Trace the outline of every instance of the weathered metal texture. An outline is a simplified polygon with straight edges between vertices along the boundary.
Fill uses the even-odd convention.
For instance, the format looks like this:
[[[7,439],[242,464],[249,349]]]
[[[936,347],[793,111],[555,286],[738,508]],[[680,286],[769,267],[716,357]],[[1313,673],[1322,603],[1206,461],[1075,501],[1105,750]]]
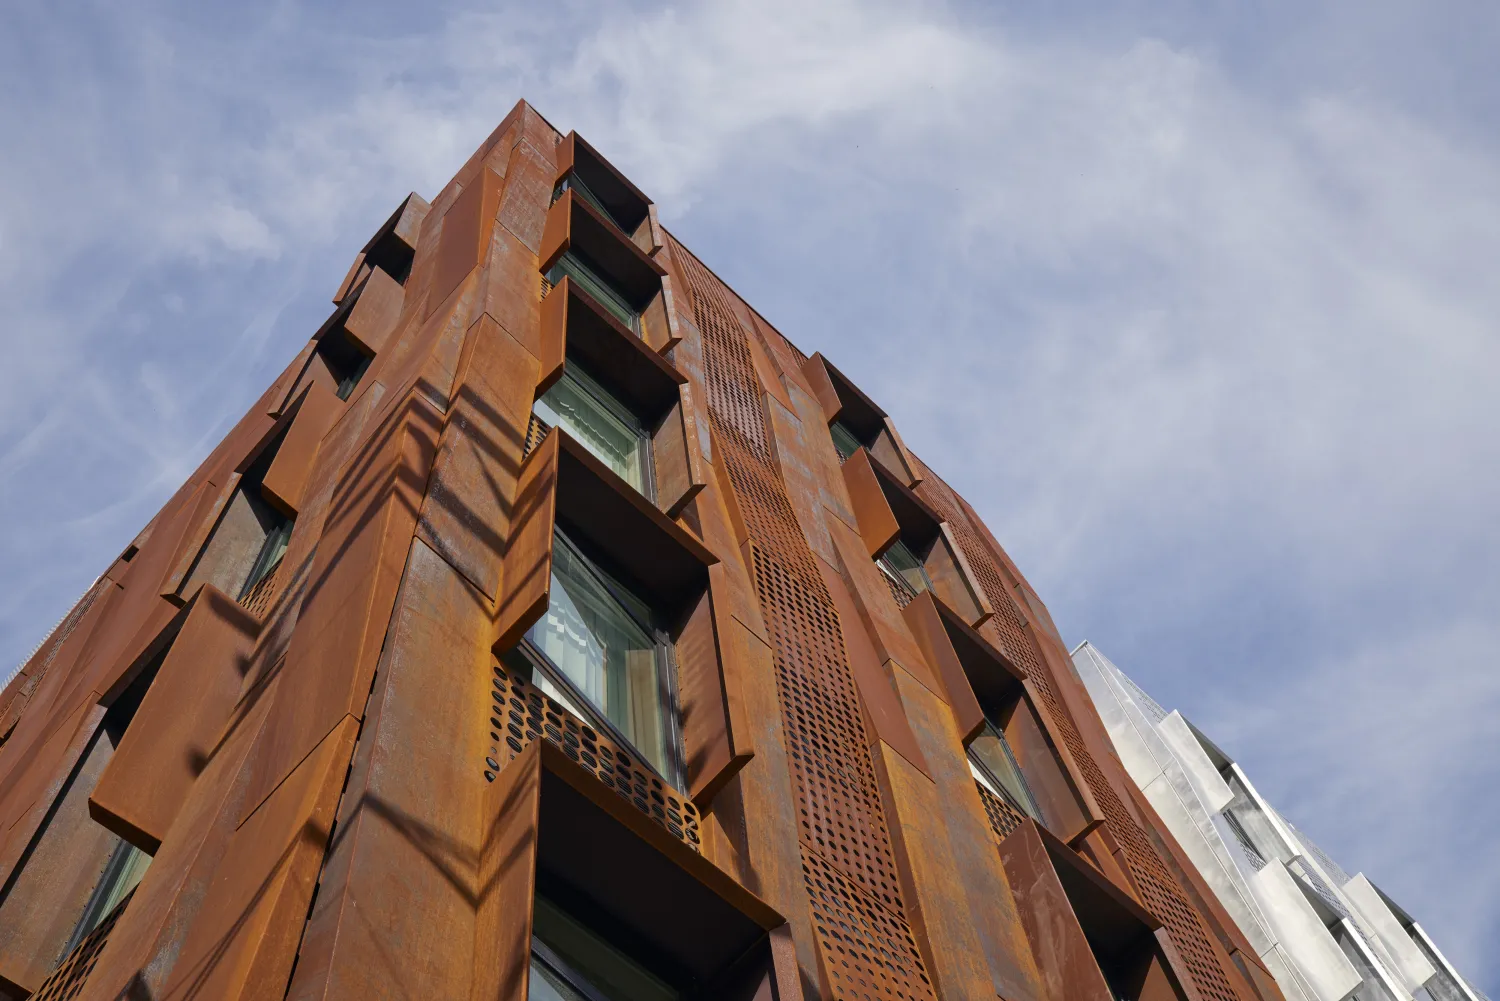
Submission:
[[[430,204],[412,196],[369,242],[336,295],[342,324],[375,357],[346,404],[310,380],[310,342],[0,694],[0,882],[0,917],[48,902],[49,935],[76,918],[78,887],[47,900],[47,851],[26,852],[92,744],[99,719],[181,614],[183,627],[117,759],[137,780],[97,790],[115,822],[160,845],[130,901],[48,981],[48,998],[440,996],[523,999],[545,783],[587,802],[762,928],[766,965],[708,971],[725,997],[834,999],[1043,998],[1048,952],[1000,853],[1031,823],[971,779],[963,745],[984,718],[944,626],[950,613],[1024,676],[1037,723],[1015,742],[1050,763],[1036,777],[1074,807],[1051,806],[1078,856],[1167,924],[1158,955],[1178,970],[1195,1001],[1248,1001],[1257,996],[1226,953],[1239,941],[1222,934],[1147,805],[1124,794],[1043,605],[967,504],[905,449],[891,420],[818,355],[809,360],[659,226],[653,206],[577,137],[568,141],[522,101]],[[534,394],[562,371],[570,292],[554,300],[538,270],[573,237],[604,241],[641,283],[645,339],[628,345],[680,382],[653,443],[663,499],[647,526],[699,561],[675,633],[689,790],[678,792],[494,660],[546,606],[558,478],[590,464],[531,419]],[[236,608],[212,591],[195,595],[194,570],[246,467],[291,422],[264,492],[297,520],[282,564]],[[938,594],[896,600],[871,559],[902,525],[882,482],[934,509],[945,555]],[[553,206],[553,185],[585,155],[646,207],[629,234],[568,194]],[[845,394],[875,436],[867,467],[841,471],[826,430]],[[188,692],[187,650],[212,648],[214,684]],[[1138,987],[1141,997],[1175,997],[1170,968],[1157,966]],[[209,604],[244,631],[194,638]],[[171,754],[163,789],[142,789],[143,762]],[[403,282],[370,262],[392,252],[408,274]],[[644,903],[686,923],[666,899]],[[869,518],[878,497],[890,522]]]
[[[972,571],[996,613],[981,629],[985,637],[1026,672],[1042,712],[1046,714],[1079,773],[1077,777],[1099,807],[1112,834],[1120,842],[1132,881],[1139,887],[1145,906],[1162,920],[1187,977],[1203,1001],[1239,1001],[1250,996],[1248,990],[1236,991],[1233,981],[1240,978],[1200,912],[1194,909],[1139,822],[1096,762],[1056,686],[1072,675],[1046,661],[1012,590],[1021,583],[1008,569],[998,547],[947,486],[931,475],[918,491],[947,519]],[[1109,757],[1100,743],[1101,757]]]
[[[90,815],[99,823],[153,856],[210,756],[239,695],[260,624],[252,614],[209,585],[195,595],[148,692],[88,801]]]
[[[752,577],[775,653],[778,691],[790,769],[801,815],[799,834],[807,897],[811,902],[823,976],[833,997],[934,997],[933,987],[908,923],[871,757],[862,701],[846,655],[835,608],[781,478],[770,439],[755,362],[728,290],[675,240],[669,240],[670,255],[685,277],[705,363],[707,411],[717,445],[716,456],[731,482],[748,534]]]
[[[1115,995],[1105,980],[1034,823],[1028,819],[998,846],[1044,985],[1046,997],[1054,1001],[1113,1001]]]
[[[68,1001],[77,996],[93,971],[115,925],[129,903],[131,894],[127,894],[103,921],[86,935],[31,995],[31,1001]]]

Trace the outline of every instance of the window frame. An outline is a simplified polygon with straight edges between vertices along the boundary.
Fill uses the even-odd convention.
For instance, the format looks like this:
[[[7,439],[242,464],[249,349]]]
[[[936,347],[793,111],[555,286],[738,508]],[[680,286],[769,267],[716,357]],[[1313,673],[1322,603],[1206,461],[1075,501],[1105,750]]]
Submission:
[[[607,413],[626,426],[636,437],[637,456],[642,470],[642,482],[637,489],[641,494],[654,503],[658,501],[655,464],[654,436],[648,423],[590,373],[587,366],[571,355],[567,355],[561,374],[555,382],[544,391],[537,394],[532,406],[532,413],[546,428],[559,427],[570,430],[560,423],[553,423],[537,412],[537,406],[543,405],[546,396],[563,383],[570,380]],[[587,443],[577,435],[573,435],[574,439],[587,448]],[[547,408],[556,413],[549,403]]]
[[[591,262],[585,252],[569,247],[552,262],[544,273],[547,280],[555,288],[565,275],[573,279],[581,293],[590,297],[634,336],[643,337],[642,315],[645,308],[635,306],[604,273],[600,266]],[[602,290],[602,296],[596,289]]]
[[[1010,805],[1039,823],[1045,823],[1041,808],[1003,729],[986,713],[983,725],[979,732],[965,747],[966,757],[976,778],[982,782],[989,791],[1007,801]],[[1019,783],[1022,796],[1017,796],[999,776],[979,757],[974,749],[974,743],[988,731],[997,739]]]
[[[548,682],[559,688],[573,704],[570,708],[581,715],[586,722],[632,753],[643,765],[679,794],[688,795],[676,661],[671,635],[661,622],[661,617],[649,601],[634,593],[572,539],[562,525],[554,525],[554,547],[560,543],[632,621],[653,639],[655,646],[653,657],[658,687],[662,697],[660,712],[669,774],[663,774],[640,747],[548,656],[530,638],[530,631],[547,617],[544,612],[502,661],[519,670],[523,664],[532,671],[542,671]],[[656,621],[643,622],[630,606],[632,600],[650,609]],[[624,592],[629,601],[621,599],[620,592]]]

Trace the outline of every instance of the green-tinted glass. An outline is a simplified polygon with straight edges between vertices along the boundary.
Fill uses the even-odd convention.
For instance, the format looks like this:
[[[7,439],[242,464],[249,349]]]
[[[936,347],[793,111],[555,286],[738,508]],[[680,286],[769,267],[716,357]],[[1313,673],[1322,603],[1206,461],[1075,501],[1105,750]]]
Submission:
[[[835,447],[842,459],[846,460],[863,446],[851,431],[841,422],[836,422],[829,428]]]
[[[612,1001],[677,1001],[678,993],[544,896],[535,897],[533,920],[534,935],[551,955],[532,956],[533,984],[527,1001],[572,1001],[585,996],[568,982],[582,980],[594,992]],[[543,973],[545,992],[537,994],[536,973],[540,967]],[[554,959],[562,969],[553,969],[549,961]]]
[[[884,570],[895,577],[915,594],[932,589],[932,582],[922,564],[902,541],[898,539],[880,557],[879,562]]]
[[[637,752],[666,777],[673,775],[668,750],[668,733],[665,723],[659,646],[655,638],[641,623],[649,620],[649,609],[628,596],[618,585],[607,587],[602,574],[558,534],[554,546],[551,592],[548,611],[527,634],[529,640],[632,744]]]
[[[642,493],[647,493],[645,437],[639,423],[601,387],[570,362],[563,377],[535,402],[534,413],[549,425],[563,427],[598,459]]]
[[[639,314],[635,307],[604,278],[570,252],[563,254],[547,275],[549,281],[555,285],[567,274],[577,285],[630,330],[639,335]]]
[[[987,721],[983,730],[970,744],[968,753],[972,761],[977,765],[981,780],[989,779],[985,784],[992,786],[991,791],[1008,798],[1033,818],[1040,821],[1041,814],[1002,731]]]

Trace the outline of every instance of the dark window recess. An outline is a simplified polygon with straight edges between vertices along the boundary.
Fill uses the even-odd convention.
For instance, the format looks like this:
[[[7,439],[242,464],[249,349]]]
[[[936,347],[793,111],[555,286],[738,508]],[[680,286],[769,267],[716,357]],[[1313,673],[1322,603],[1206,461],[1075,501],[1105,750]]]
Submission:
[[[570,356],[562,377],[534,404],[533,413],[548,427],[562,427],[596,458],[649,499],[655,499],[651,437],[641,421],[623,402],[589,374],[583,366]]]
[[[535,898],[533,917],[533,940],[528,1001],[677,1001],[682,995],[603,934],[548,898],[539,894]]]
[[[933,583],[920,558],[899,538],[877,559],[877,565],[886,577],[894,595],[902,607],[919,593],[933,589]]]
[[[683,785],[672,645],[655,611],[631,589],[559,529],[555,536],[549,608],[516,647],[503,661],[551,697],[623,745],[634,749],[668,784],[680,790]]]
[[[1041,811],[1002,728],[994,723],[986,713],[986,721],[982,730],[969,744],[968,757],[974,777],[992,793],[1010,802],[1012,806],[1039,822],[1044,822]]]
[[[639,336],[641,332],[640,308],[634,303],[612,282],[604,275],[602,269],[575,250],[569,250],[562,255],[545,275],[551,286],[556,286],[566,274],[589,296],[629,330]]]
[[[571,190],[579,197],[587,202],[628,236],[634,227],[629,228],[582,179],[576,170],[564,176],[555,186],[552,198],[553,203],[561,198],[566,191]]]
[[[178,592],[185,598],[203,583],[210,583],[242,602],[257,585],[277,568],[287,548],[295,520],[273,506],[263,494],[262,484],[285,436],[284,430],[241,473],[240,482]]]
[[[335,392],[339,399],[347,400],[371,364],[372,357],[361,350],[341,325],[328,332],[319,340],[316,353],[326,367],[335,384]]]
[[[399,284],[404,285],[410,274],[414,258],[414,249],[397,236],[393,228],[386,228],[365,252],[365,263],[373,267],[377,267],[384,271]]]
[[[852,429],[842,421],[836,421],[829,427],[835,448],[840,457],[841,461],[845,461],[861,447],[865,447],[866,443],[859,438]]]

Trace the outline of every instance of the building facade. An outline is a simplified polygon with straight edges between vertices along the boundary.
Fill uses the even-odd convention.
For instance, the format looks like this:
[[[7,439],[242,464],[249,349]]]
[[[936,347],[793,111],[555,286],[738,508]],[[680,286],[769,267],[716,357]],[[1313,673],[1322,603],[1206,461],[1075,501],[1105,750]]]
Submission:
[[[1175,710],[1169,713],[1089,642],[1073,650],[1073,662],[1105,724],[1119,760],[1231,918],[1251,942],[1263,966],[1271,972],[1288,1001],[1487,1001],[1484,995],[1463,980],[1419,923],[1361,873],[1352,876],[1265,801],[1238,763]]]
[[[889,416],[821,354],[805,355],[659,225],[652,202],[579,136],[561,133],[521,102],[431,202],[411,194],[356,256],[327,320],[208,458],[79,601],[0,694],[0,994],[44,1000],[132,998],[791,999],[1078,1001],[1282,1001],[1269,968],[1118,761],[1042,602],[970,506],[904,446]]]

